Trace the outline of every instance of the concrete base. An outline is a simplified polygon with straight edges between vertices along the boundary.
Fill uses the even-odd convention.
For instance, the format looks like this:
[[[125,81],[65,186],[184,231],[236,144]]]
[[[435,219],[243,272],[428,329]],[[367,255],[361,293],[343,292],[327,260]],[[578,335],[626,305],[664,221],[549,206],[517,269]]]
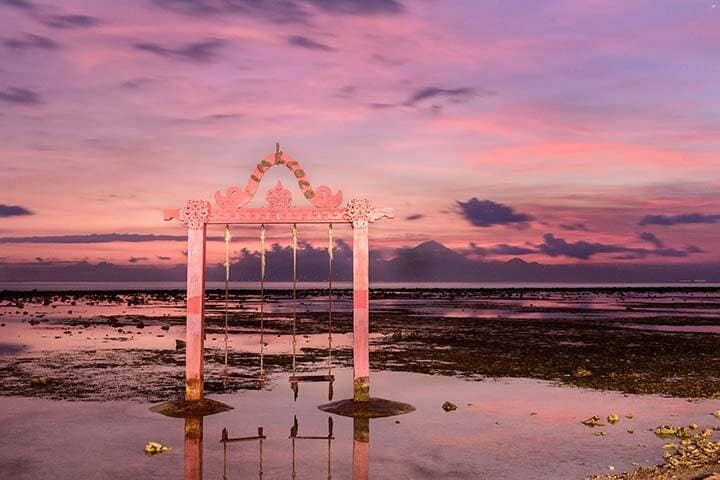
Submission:
[[[367,401],[355,401],[351,399],[337,401],[322,405],[318,407],[322,411],[348,417],[361,418],[378,418],[406,414],[415,411],[415,407],[409,404],[378,398],[371,398]]]
[[[220,402],[207,398],[197,401],[189,401],[182,399],[166,402],[152,406],[149,410],[155,413],[159,413],[169,417],[180,418],[189,418],[207,416],[231,410],[234,408]]]

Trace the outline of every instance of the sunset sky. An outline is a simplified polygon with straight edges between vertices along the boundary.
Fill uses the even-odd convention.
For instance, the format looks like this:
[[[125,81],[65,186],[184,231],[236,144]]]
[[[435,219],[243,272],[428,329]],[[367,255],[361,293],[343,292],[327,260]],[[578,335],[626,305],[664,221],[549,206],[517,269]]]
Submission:
[[[372,246],[392,257],[394,250],[433,239],[471,258],[505,260],[515,257],[542,263],[704,263],[717,261],[720,251],[720,6],[715,0],[651,1],[605,0],[506,1],[368,0],[131,0],[124,2],[0,0],[0,263],[110,262],[119,265],[172,265],[184,262],[183,225],[162,221],[162,209],[181,206],[186,199],[211,199],[216,190],[244,184],[255,165],[280,142],[283,150],[299,160],[312,183],[343,190],[345,197],[367,196],[378,206],[396,208],[396,218],[371,227]],[[256,229],[237,229],[233,251],[257,248]],[[290,173],[278,167],[264,177],[261,193],[280,180],[294,187]],[[307,228],[302,237],[319,246],[322,228]],[[270,229],[271,241],[288,242],[286,227]],[[222,245],[213,241],[209,261],[221,261]],[[294,191],[297,206],[305,201]]]

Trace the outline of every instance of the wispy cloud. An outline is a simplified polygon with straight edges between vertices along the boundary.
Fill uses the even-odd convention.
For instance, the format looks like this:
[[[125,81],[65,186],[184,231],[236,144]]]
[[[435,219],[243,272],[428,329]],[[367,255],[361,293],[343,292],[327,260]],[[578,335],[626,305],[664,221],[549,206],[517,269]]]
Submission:
[[[10,87],[0,91],[0,101],[13,104],[24,105],[35,105],[41,103],[41,97],[34,91],[26,88],[16,87]]]
[[[57,29],[64,29],[87,28],[96,26],[102,24],[99,19],[90,15],[57,13],[51,9],[26,0],[0,0],[0,4],[9,7],[22,11],[30,17],[47,27]]]
[[[225,40],[217,38],[210,38],[205,40],[185,44],[178,47],[170,47],[151,42],[138,42],[134,44],[134,48],[163,57],[168,58],[203,63],[212,61],[217,58],[218,51],[226,44]]]
[[[439,98],[455,102],[463,102],[468,100],[475,96],[477,92],[475,88],[467,87],[452,88],[430,87],[426,87],[417,90],[411,94],[404,104],[408,106],[413,106],[426,100]]]
[[[694,224],[707,223],[705,224],[715,223],[720,221],[720,214],[687,213],[689,214],[669,215],[647,215],[640,220],[639,225],[661,225],[666,226],[678,224]]]
[[[302,48],[321,51],[330,52],[334,51],[335,49],[327,44],[321,43],[305,36],[297,35],[292,35],[287,37],[287,42],[291,45]]]
[[[46,50],[53,50],[59,48],[59,44],[52,39],[44,36],[32,34],[26,34],[19,37],[7,38],[2,41],[3,45],[7,48],[18,51],[22,51],[35,49]]]

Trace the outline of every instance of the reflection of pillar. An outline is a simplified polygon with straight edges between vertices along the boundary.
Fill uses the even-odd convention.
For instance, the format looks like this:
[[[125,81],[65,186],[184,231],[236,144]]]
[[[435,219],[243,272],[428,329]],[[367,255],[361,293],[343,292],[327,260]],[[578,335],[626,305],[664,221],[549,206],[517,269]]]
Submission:
[[[188,228],[187,284],[187,309],[186,332],[186,400],[191,401],[201,400],[203,396],[203,355],[204,333],[204,307],[206,228],[204,224],[198,229]]]
[[[202,470],[202,454],[203,432],[203,417],[185,418],[184,466],[184,480],[202,480],[203,475]]]
[[[353,222],[353,297],[354,301],[353,318],[353,344],[354,388],[353,401],[368,401],[370,396],[369,373],[369,323],[368,304],[369,300],[368,243],[368,224],[366,220]]]
[[[353,420],[353,470],[352,480],[369,480],[369,418],[361,418],[355,417]]]

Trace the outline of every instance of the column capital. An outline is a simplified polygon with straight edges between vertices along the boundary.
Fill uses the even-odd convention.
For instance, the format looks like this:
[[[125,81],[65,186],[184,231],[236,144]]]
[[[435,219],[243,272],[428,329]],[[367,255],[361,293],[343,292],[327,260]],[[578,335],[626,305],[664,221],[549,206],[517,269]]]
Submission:
[[[385,217],[390,218],[394,218],[393,210],[390,208],[373,208],[370,202],[367,198],[352,198],[347,204],[347,212],[345,215],[348,220],[352,223],[353,227],[358,229],[363,228],[368,228],[368,224]]]
[[[201,230],[205,225],[210,213],[210,206],[209,202],[202,200],[188,200],[183,208],[179,212],[179,219],[191,230]]]

